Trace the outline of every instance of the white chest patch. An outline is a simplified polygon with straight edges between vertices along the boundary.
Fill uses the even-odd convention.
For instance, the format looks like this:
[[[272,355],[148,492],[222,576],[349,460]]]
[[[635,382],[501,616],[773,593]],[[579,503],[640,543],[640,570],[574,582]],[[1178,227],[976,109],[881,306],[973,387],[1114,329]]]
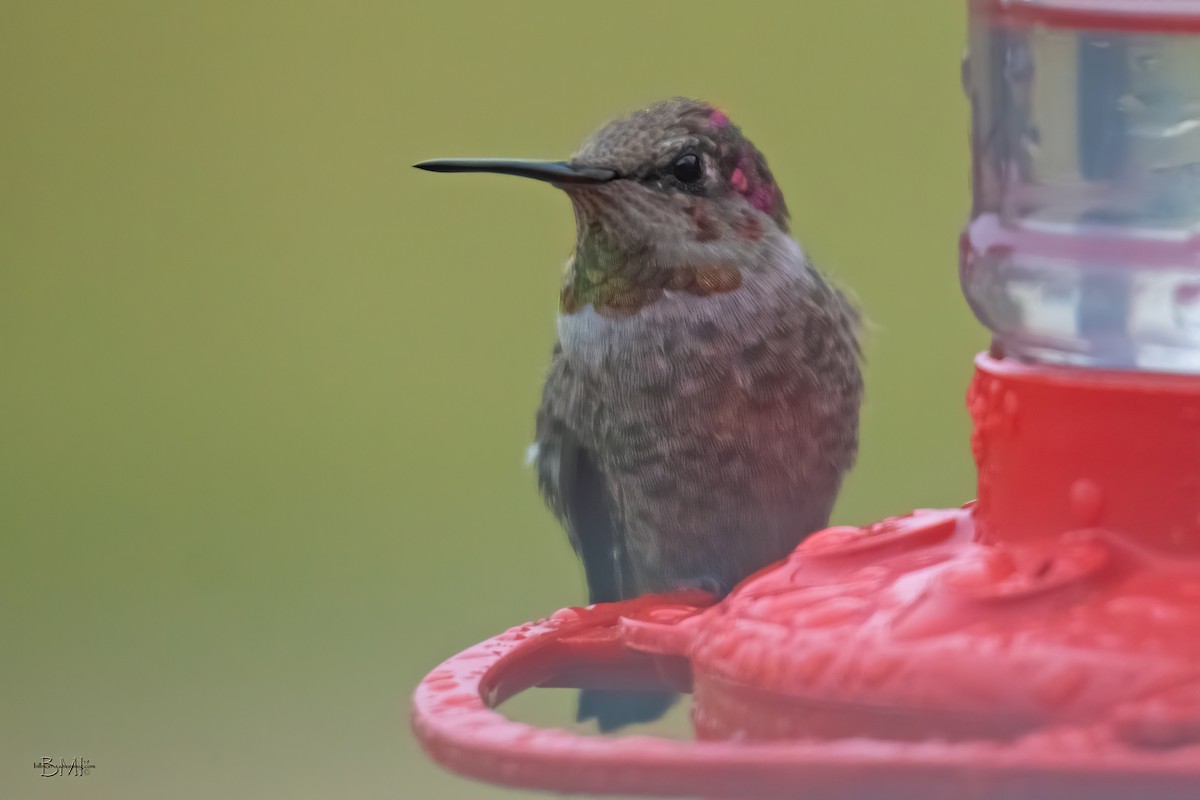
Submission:
[[[643,351],[651,353],[660,348],[663,334],[681,324],[696,323],[720,316],[727,296],[700,298],[685,293],[665,292],[662,298],[630,315],[609,316],[598,313],[591,304],[573,313],[559,315],[557,325],[559,340],[565,354],[574,366],[594,373],[602,370],[613,361],[614,354],[628,357]]]

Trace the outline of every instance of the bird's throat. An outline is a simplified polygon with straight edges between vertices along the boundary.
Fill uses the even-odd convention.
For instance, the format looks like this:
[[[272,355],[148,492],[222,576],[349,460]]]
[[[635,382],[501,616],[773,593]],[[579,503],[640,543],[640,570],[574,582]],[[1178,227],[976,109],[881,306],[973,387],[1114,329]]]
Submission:
[[[607,316],[626,316],[631,315],[673,293],[684,293],[701,297],[735,290],[742,284],[742,275],[737,265],[726,263],[676,267],[658,267],[648,253],[623,249],[615,246],[611,239],[601,232],[593,230],[579,240],[574,256],[568,263],[560,295],[560,313],[572,314],[589,305],[593,306],[597,312]]]

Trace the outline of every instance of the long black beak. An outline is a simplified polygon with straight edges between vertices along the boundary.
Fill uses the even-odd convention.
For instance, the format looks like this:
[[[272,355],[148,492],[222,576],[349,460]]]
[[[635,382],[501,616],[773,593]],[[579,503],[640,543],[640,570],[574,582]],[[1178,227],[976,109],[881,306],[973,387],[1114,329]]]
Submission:
[[[413,165],[417,168],[434,172],[487,172],[525,177],[557,184],[595,184],[609,181],[618,177],[616,171],[601,167],[575,166],[563,161],[552,162],[521,159],[435,159]]]

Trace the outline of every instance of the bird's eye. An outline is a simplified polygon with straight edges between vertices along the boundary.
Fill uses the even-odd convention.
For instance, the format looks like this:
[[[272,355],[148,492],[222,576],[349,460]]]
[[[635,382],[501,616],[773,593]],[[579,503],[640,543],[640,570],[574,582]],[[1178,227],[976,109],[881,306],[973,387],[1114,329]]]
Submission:
[[[691,184],[700,180],[703,173],[700,160],[696,154],[686,153],[678,158],[671,167],[673,177],[684,184]]]

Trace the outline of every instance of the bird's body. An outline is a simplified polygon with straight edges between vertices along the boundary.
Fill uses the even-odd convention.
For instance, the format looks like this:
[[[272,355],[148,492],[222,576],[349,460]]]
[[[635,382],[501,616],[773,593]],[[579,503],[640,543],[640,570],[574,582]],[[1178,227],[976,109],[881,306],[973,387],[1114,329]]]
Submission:
[[[568,163],[546,165],[540,175],[526,162],[502,162],[499,171],[542,177],[567,191],[575,207],[578,237],[561,286],[558,334],[537,417],[534,457],[540,489],[583,562],[591,602],[607,602],[653,593],[697,588],[723,595],[748,574],[785,556],[801,539],[826,524],[845,473],[855,460],[861,390],[857,312],[842,293],[817,272],[789,234],[786,205],[761,155],[721,111],[701,102],[676,99],[653,105],[601,128]],[[670,702],[666,694],[584,691],[579,718],[596,718],[602,730],[658,717]]]
[[[841,481],[854,456],[861,389],[854,338],[856,316],[840,294],[811,269],[792,240],[782,237],[743,262],[741,285],[734,291],[702,295],[672,290],[634,314],[606,315],[590,307],[560,313],[559,334],[537,419],[537,465],[540,487],[584,558],[593,602],[613,601],[647,593],[696,588],[724,594],[749,573],[786,555],[806,534],[825,526]]]

